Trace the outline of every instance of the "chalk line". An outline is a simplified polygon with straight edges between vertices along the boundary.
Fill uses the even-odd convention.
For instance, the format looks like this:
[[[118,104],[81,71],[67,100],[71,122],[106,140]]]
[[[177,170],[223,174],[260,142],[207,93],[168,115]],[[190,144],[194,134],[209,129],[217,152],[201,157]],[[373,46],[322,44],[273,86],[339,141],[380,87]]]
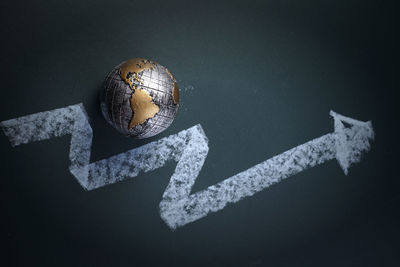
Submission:
[[[77,104],[58,109],[33,114],[1,122],[0,125],[12,146],[48,139],[54,137],[71,134],[71,140],[69,156],[70,162],[70,172],[86,190],[90,190],[130,178],[136,177],[142,172],[148,172],[164,166],[169,160],[176,161],[177,165],[159,205],[161,217],[171,229],[175,229],[206,216],[208,214],[222,209],[229,203],[235,203],[260,191],[288,177],[332,159],[336,158],[344,172],[348,174],[348,169],[351,165],[360,161],[362,153],[370,149],[369,141],[375,138],[371,122],[363,122],[346,117],[331,111],[330,115],[334,118],[334,132],[312,140],[280,154],[194,194],[190,194],[191,190],[208,154],[208,140],[200,124],[172,135],[131,150],[91,163],[90,159],[92,139],[92,129],[89,123],[87,115],[82,104]],[[351,126],[346,128],[344,123]]]

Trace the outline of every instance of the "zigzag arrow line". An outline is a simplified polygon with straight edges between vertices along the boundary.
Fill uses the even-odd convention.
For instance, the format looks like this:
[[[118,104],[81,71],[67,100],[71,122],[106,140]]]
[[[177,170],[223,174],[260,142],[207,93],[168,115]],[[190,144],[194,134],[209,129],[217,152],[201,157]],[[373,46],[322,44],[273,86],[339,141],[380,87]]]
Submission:
[[[90,164],[90,159],[92,139],[92,130],[82,103],[58,109],[38,113],[1,122],[0,125],[13,146],[70,134],[72,135],[69,155],[70,161],[70,171],[86,190],[90,190],[136,176],[141,172],[148,172],[164,166],[169,159],[177,162],[177,166],[163,195],[160,205],[160,215],[172,230],[206,216],[210,212],[215,212],[222,209],[229,203],[233,203],[258,192],[283,179],[327,161],[336,158],[346,175],[350,165],[359,161],[362,153],[370,149],[369,140],[375,136],[370,122],[363,122],[348,118],[330,111],[335,121],[335,132],[315,139],[287,151],[252,167],[204,190],[190,195],[193,185],[203,165],[208,152],[208,140],[199,124],[188,129],[123,153]],[[343,122],[351,126],[347,129]]]

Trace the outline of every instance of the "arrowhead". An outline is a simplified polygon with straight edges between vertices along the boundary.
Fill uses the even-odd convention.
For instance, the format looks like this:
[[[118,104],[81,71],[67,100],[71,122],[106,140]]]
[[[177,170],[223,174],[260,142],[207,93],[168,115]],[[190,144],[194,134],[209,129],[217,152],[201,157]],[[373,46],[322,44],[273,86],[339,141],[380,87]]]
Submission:
[[[330,115],[334,118],[335,138],[336,154],[336,159],[346,175],[348,174],[348,169],[351,165],[360,161],[363,152],[367,152],[370,148],[370,140],[374,140],[374,133],[371,121],[364,122],[349,118],[339,114],[333,111],[330,111]]]

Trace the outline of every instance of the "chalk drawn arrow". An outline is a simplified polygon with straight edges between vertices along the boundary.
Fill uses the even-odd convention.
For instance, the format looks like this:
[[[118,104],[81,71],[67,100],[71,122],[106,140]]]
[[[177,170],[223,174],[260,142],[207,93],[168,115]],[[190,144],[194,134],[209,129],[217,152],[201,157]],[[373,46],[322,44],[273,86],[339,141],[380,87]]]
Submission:
[[[201,191],[191,194],[191,190],[208,154],[208,140],[200,124],[175,134],[111,157],[91,163],[90,159],[92,139],[92,129],[90,125],[83,104],[77,104],[58,109],[33,114],[1,122],[0,125],[13,146],[70,134],[71,138],[69,157],[70,161],[70,172],[86,190],[90,190],[130,178],[135,177],[141,172],[148,172],[164,166],[170,160],[176,161],[177,165],[159,205],[161,217],[171,229],[175,229],[206,216],[208,214],[222,209],[229,203],[235,203],[289,177],[307,169],[336,158],[344,173],[348,174],[348,169],[351,165],[360,161],[362,153],[370,150],[370,141],[375,137],[371,122],[364,122],[346,117],[331,111],[330,115],[334,118],[334,132],[312,140],[273,157]]]

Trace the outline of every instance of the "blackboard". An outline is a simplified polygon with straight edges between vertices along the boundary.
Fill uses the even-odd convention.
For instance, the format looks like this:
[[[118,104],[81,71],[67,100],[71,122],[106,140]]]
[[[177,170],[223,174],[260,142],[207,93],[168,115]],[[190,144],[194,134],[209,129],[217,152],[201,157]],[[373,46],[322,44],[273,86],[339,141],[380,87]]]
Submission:
[[[177,164],[172,162],[159,169],[92,191],[85,191],[68,170],[70,135],[13,147],[5,135],[0,135],[1,179],[3,211],[2,240],[6,248],[4,260],[7,266],[317,266],[393,266],[398,264],[399,213],[399,183],[397,171],[397,108],[397,16],[398,4],[393,1],[158,1],[133,1],[9,1],[1,3],[1,90],[0,121],[81,103],[86,109],[93,132],[91,161],[97,161],[164,138],[199,124],[208,138],[209,152],[191,192],[197,192],[292,148],[334,131],[334,123],[329,110],[362,121],[371,121],[376,135],[370,150],[345,175],[335,159],[308,169],[219,211],[172,231],[159,216],[159,203]],[[169,68],[177,79],[181,98],[179,112],[173,124],[160,135],[142,140],[125,138],[108,125],[101,115],[98,97],[104,77],[119,63],[133,57],[150,58]]]

